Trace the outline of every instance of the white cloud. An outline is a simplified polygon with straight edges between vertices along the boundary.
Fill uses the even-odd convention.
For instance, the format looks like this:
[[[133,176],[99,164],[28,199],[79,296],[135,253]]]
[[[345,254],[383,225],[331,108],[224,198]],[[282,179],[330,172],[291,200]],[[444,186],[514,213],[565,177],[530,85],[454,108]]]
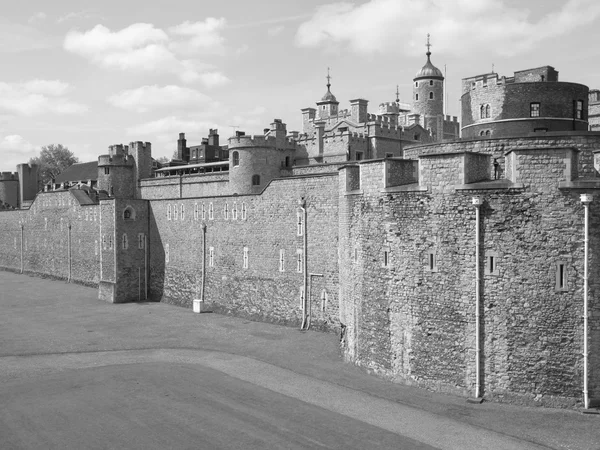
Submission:
[[[277,25],[279,26],[270,27],[267,31],[268,35],[271,36],[276,36],[280,34],[285,28],[283,25]]]
[[[6,83],[0,82],[0,111],[26,116],[32,116],[50,113],[59,114],[76,114],[85,112],[88,108],[86,106],[62,97],[68,89],[68,84],[55,80],[34,80],[23,83]]]
[[[97,15],[87,11],[81,11],[77,12],[70,12],[60,17],[56,20],[56,23],[63,23],[63,22],[75,19],[85,19],[97,17]]]
[[[181,39],[173,41],[170,47],[178,53],[189,55],[193,55],[199,52],[203,54],[221,54],[224,49],[224,38],[220,33],[226,25],[226,21],[223,17],[218,19],[210,17],[203,21],[193,22],[186,21],[179,25],[169,28],[172,35],[180,37]]]
[[[127,110],[138,112],[145,112],[159,108],[168,107],[186,108],[187,107],[195,107],[199,108],[212,103],[212,100],[207,96],[193,89],[171,85],[161,87],[154,85],[150,86],[143,86],[136,89],[126,90],[112,96],[108,100],[113,106]]]
[[[0,150],[2,154],[2,160],[0,163],[3,171],[16,171],[16,164],[27,163],[31,157],[34,157],[39,149],[20,135],[8,135],[0,138]]]
[[[87,32],[71,31],[66,35],[63,45],[66,50],[84,57],[94,64],[107,69],[113,68],[130,71],[144,70],[154,72],[175,74],[184,82],[189,83],[198,81],[209,87],[221,85],[229,81],[227,77],[215,71],[210,71],[214,66],[198,59],[185,58],[189,56],[197,57],[203,54],[224,53],[224,39],[220,33],[225,25],[225,19],[209,18],[202,22],[185,22],[168,30],[170,34],[152,24],[140,23],[133,24],[119,31],[113,31],[99,24]]]
[[[589,24],[600,17],[600,3],[595,0],[568,0],[558,10],[547,13],[538,20],[523,6],[513,7],[501,0],[431,0],[427,2],[419,2],[411,0],[372,0],[360,5],[344,2],[323,5],[317,8],[312,18],[299,26],[296,36],[296,45],[303,47],[326,47],[346,46],[359,53],[386,52],[392,49],[408,54],[422,52],[426,34],[433,33],[432,40],[436,51],[462,54],[474,50],[492,50],[503,55],[512,55],[532,48],[539,43]]]

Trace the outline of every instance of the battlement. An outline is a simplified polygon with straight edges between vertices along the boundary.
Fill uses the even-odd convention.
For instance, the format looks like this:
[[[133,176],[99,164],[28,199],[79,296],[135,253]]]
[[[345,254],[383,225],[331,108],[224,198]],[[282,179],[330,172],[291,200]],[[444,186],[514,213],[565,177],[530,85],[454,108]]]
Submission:
[[[98,166],[125,166],[123,165],[129,166],[133,165],[134,161],[132,156],[127,154],[120,154],[118,153],[113,156],[109,155],[100,155],[98,159]]]
[[[445,121],[448,122],[458,122],[458,120],[457,116],[455,116],[445,115],[444,118]]]
[[[134,142],[130,142],[129,147],[129,152],[131,153],[137,150],[151,151],[151,143],[149,142],[136,141]],[[216,133],[216,130],[210,130],[211,132],[215,131]],[[127,146],[124,147],[127,148]]]
[[[384,102],[379,105],[379,114],[399,114],[399,106],[397,103],[393,102]]]
[[[277,148],[277,138],[273,135],[266,136],[264,135],[240,135],[238,136],[230,137],[228,140],[228,149],[230,150],[238,148],[259,147]],[[285,140],[286,148],[295,148],[297,144],[296,141],[297,138],[288,136]]]
[[[112,157],[119,155],[127,155],[128,153],[128,146],[121,144],[116,144],[114,145],[110,145],[109,147],[109,151],[108,155]]]
[[[18,176],[18,172],[13,172],[15,173],[9,172],[1,172],[0,175],[0,181],[18,181],[19,177]]]

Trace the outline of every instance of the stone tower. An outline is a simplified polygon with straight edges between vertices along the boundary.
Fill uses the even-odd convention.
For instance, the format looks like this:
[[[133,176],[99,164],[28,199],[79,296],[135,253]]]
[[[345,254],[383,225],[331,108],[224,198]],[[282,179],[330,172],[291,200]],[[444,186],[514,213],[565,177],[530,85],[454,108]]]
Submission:
[[[431,54],[430,49],[429,34],[427,40],[427,62],[417,74],[413,80],[413,112],[421,115],[422,121],[427,122],[426,117],[442,116],[444,112],[444,102],[443,98],[444,84],[444,77],[441,71],[432,64],[430,58]]]
[[[320,101],[316,103],[318,108],[317,113],[318,119],[325,119],[338,114],[338,107],[339,103],[336,98],[331,92],[330,89],[331,85],[330,80],[329,70],[328,68],[327,83],[327,91]]]

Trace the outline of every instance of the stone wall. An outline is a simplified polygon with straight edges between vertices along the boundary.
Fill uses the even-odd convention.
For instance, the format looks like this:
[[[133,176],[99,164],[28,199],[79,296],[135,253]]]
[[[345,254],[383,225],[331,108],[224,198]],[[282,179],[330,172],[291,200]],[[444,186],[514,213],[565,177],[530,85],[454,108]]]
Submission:
[[[0,241],[0,266],[6,269],[21,271],[21,224],[23,225],[22,242],[22,265],[24,273],[32,273],[89,285],[97,285],[99,281],[99,213],[97,205],[81,205],[69,191],[56,191],[47,193],[39,193],[29,210],[2,211],[0,215],[1,227],[4,236]]]
[[[152,298],[191,308],[193,298],[200,298],[203,262],[206,262],[205,297],[213,306],[214,310],[291,325],[299,325],[301,313],[300,289],[303,285],[304,274],[298,271],[298,264],[303,256],[303,236],[298,236],[298,199],[304,197],[307,209],[308,273],[324,275],[313,277],[311,295],[313,326],[322,329],[331,329],[338,323],[337,254],[337,198],[337,173],[318,175],[310,178],[298,177],[273,180],[261,195],[154,200],[150,200],[150,292]],[[204,252],[202,224],[206,225],[206,253]],[[280,258],[283,258],[284,269],[280,271]],[[247,248],[247,268],[243,267]],[[184,212],[183,220],[181,214],[182,205]]]
[[[550,193],[533,183],[530,188],[498,191],[454,190],[449,189],[382,194],[377,164],[361,165],[361,191],[348,194],[345,187],[346,168],[340,172],[340,277],[341,319],[345,331],[344,350],[348,359],[396,381],[472,396],[475,381],[475,209],[470,202],[473,195],[483,198],[481,210],[481,304],[482,385],[485,397],[523,403],[565,406],[580,402],[582,385],[582,361],[583,209],[577,191],[553,189]],[[590,395],[599,396],[600,302],[595,298],[590,306],[592,317],[590,328]],[[600,255],[600,234],[595,232],[591,242],[590,300],[599,292],[599,266],[593,264]],[[600,225],[600,204],[592,206],[592,227]],[[562,263],[565,286],[557,285],[557,268]],[[458,164],[458,156],[448,155],[449,161]]]
[[[145,179],[140,181],[140,190],[142,198],[148,199],[198,197],[202,196],[219,195],[226,195],[230,193],[228,183],[229,177],[229,173],[218,172],[211,173],[151,178]]]

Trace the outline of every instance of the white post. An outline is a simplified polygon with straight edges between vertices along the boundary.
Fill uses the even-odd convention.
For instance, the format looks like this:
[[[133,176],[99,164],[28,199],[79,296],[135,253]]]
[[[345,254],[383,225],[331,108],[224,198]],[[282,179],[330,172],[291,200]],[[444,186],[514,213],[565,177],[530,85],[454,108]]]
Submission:
[[[476,284],[475,289],[475,296],[476,300],[475,309],[475,347],[476,359],[475,364],[476,374],[475,399],[480,398],[481,387],[480,372],[480,361],[481,357],[480,340],[480,269],[479,265],[480,261],[480,209],[482,202],[481,198],[477,197],[473,197],[472,202],[476,209],[476,225],[475,248],[475,280]]]
[[[581,194],[580,199],[584,206],[584,288],[583,325],[583,388],[584,406],[587,410],[589,407],[588,376],[588,314],[588,284],[589,272],[588,263],[589,241],[589,205],[593,200],[593,196],[589,194]]]

